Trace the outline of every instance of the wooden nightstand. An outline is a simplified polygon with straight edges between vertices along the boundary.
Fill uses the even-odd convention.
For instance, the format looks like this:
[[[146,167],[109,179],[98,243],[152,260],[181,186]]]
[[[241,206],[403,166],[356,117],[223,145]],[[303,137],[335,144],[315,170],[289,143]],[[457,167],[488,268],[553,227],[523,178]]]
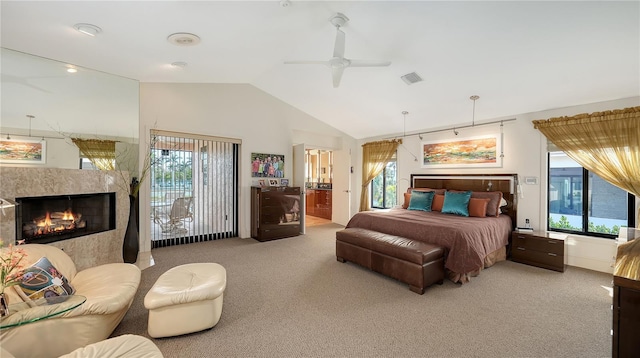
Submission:
[[[512,232],[511,257],[513,261],[557,271],[564,272],[565,268],[565,259],[564,246],[566,235],[547,232],[529,232],[516,231]]]

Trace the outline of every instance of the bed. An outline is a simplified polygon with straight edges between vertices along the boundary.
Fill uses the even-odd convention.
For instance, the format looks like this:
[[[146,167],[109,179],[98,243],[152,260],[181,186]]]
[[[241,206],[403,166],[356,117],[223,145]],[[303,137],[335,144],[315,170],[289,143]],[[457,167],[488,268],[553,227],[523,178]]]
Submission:
[[[445,268],[448,278],[455,283],[467,283],[470,278],[479,274],[481,270],[498,262],[506,259],[510,235],[516,223],[517,193],[517,174],[460,175],[433,175],[415,174],[410,177],[412,185],[408,192],[414,190],[465,191],[469,190],[473,192],[472,197],[493,196],[500,192],[505,204],[493,215],[482,217],[467,217],[443,213],[436,211],[425,211],[409,210],[402,207],[396,207],[387,211],[374,211],[360,212],[353,216],[347,225],[347,228],[356,227],[441,246],[445,249]]]

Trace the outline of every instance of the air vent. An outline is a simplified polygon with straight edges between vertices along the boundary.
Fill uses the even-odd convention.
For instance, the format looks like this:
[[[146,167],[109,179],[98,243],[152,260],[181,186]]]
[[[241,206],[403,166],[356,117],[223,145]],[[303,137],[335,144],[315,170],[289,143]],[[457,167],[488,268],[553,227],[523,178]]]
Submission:
[[[401,77],[402,80],[409,85],[412,84],[422,81],[424,80],[415,72],[413,72],[402,76]]]

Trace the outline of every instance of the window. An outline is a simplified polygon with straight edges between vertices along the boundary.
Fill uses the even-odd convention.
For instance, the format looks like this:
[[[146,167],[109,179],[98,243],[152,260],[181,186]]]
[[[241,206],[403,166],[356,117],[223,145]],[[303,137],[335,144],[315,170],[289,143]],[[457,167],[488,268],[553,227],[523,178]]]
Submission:
[[[98,170],[98,169],[91,161],[91,160],[85,157],[81,157],[80,160],[79,169],[88,170]],[[115,167],[115,160],[113,160],[114,165]]]
[[[81,157],[80,160],[79,169],[90,170],[97,170],[97,169],[89,159]]]
[[[371,183],[371,207],[381,209],[391,208],[396,205],[397,200],[396,191],[397,184],[396,173],[396,157],[395,154],[380,174],[373,179]]]
[[[549,152],[548,221],[548,230],[602,237],[615,238],[618,234],[620,227],[624,226],[633,227],[635,223],[633,215],[634,209],[635,197],[625,191],[610,184],[582,167],[562,152]]]

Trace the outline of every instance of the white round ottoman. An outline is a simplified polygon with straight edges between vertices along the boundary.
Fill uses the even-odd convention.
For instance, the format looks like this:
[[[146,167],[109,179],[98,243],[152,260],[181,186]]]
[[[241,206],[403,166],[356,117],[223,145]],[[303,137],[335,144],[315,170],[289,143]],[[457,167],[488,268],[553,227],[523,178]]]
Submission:
[[[195,332],[210,328],[217,324],[221,316],[223,303],[223,294],[226,287],[226,271],[223,266],[216,263],[194,263],[174,267],[161,275],[146,295],[144,301],[145,307],[149,310],[148,327],[148,332],[150,336],[155,338],[173,336]]]

